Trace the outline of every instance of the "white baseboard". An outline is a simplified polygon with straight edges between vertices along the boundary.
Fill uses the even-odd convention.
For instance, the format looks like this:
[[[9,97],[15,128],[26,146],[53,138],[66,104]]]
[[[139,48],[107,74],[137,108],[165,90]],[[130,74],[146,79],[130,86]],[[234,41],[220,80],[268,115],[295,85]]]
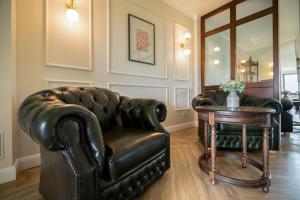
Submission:
[[[195,127],[195,122],[190,122],[186,123],[183,123],[175,125],[167,126],[165,128],[167,131],[171,133],[172,132],[178,131],[186,129]]]
[[[34,155],[23,157],[16,159],[14,166],[15,165],[16,172],[18,172],[22,170],[31,168],[35,167],[40,166],[41,162],[40,158],[40,154],[36,154]]]
[[[0,170],[0,184],[11,181],[16,180],[16,168],[13,166],[10,167],[1,169]]]
[[[197,127],[198,127],[198,121],[194,121],[194,126]]]

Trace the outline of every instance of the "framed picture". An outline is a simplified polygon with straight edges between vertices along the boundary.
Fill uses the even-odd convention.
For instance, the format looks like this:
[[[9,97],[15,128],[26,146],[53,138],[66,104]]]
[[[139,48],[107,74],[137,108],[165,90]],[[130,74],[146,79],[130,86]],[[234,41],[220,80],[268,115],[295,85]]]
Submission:
[[[132,61],[151,65],[155,65],[155,26],[154,24],[135,16],[129,13],[128,18],[128,23],[129,45],[129,60]]]

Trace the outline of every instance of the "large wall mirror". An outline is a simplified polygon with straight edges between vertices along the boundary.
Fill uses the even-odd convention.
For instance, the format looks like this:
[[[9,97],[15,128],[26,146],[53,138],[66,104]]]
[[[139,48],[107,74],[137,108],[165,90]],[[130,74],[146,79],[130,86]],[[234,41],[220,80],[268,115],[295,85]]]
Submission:
[[[246,93],[262,97],[266,97],[279,98],[279,84],[278,43],[278,0],[235,0],[205,15],[201,19],[201,86],[203,93],[207,90],[218,88],[219,85],[230,80],[239,80],[246,83]]]
[[[236,31],[236,48],[237,70],[236,72],[238,80],[248,83],[249,82],[258,82],[271,81],[273,78],[273,46],[272,15],[269,15],[262,17],[244,24],[237,26]]]
[[[213,85],[217,85],[221,82],[226,82],[230,80],[230,39],[229,41],[230,36],[230,32],[231,31],[227,30],[210,36],[205,38],[205,53],[206,57],[205,62],[205,66],[207,66],[205,73],[205,77],[206,77],[205,81],[205,85],[209,86]],[[210,75],[214,74],[214,76]]]

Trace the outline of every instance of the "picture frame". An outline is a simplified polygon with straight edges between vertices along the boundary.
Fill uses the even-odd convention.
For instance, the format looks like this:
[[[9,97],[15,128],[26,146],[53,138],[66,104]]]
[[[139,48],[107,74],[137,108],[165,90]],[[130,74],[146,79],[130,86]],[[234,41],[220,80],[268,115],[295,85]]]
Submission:
[[[128,57],[129,61],[130,61],[151,65],[155,65],[156,63],[155,46],[155,24],[140,18],[134,15],[130,14],[128,14]]]

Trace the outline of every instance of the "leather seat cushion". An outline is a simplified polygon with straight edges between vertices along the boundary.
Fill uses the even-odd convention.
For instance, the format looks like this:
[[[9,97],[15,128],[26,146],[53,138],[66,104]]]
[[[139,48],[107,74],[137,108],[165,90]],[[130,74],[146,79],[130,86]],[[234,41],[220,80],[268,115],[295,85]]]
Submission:
[[[165,149],[168,141],[168,135],[164,133],[143,130],[141,129],[132,129],[121,128],[117,129],[114,129],[104,132],[103,135],[105,143],[106,152],[106,156],[108,160],[106,168],[110,176],[113,180],[118,178],[144,161]]]

